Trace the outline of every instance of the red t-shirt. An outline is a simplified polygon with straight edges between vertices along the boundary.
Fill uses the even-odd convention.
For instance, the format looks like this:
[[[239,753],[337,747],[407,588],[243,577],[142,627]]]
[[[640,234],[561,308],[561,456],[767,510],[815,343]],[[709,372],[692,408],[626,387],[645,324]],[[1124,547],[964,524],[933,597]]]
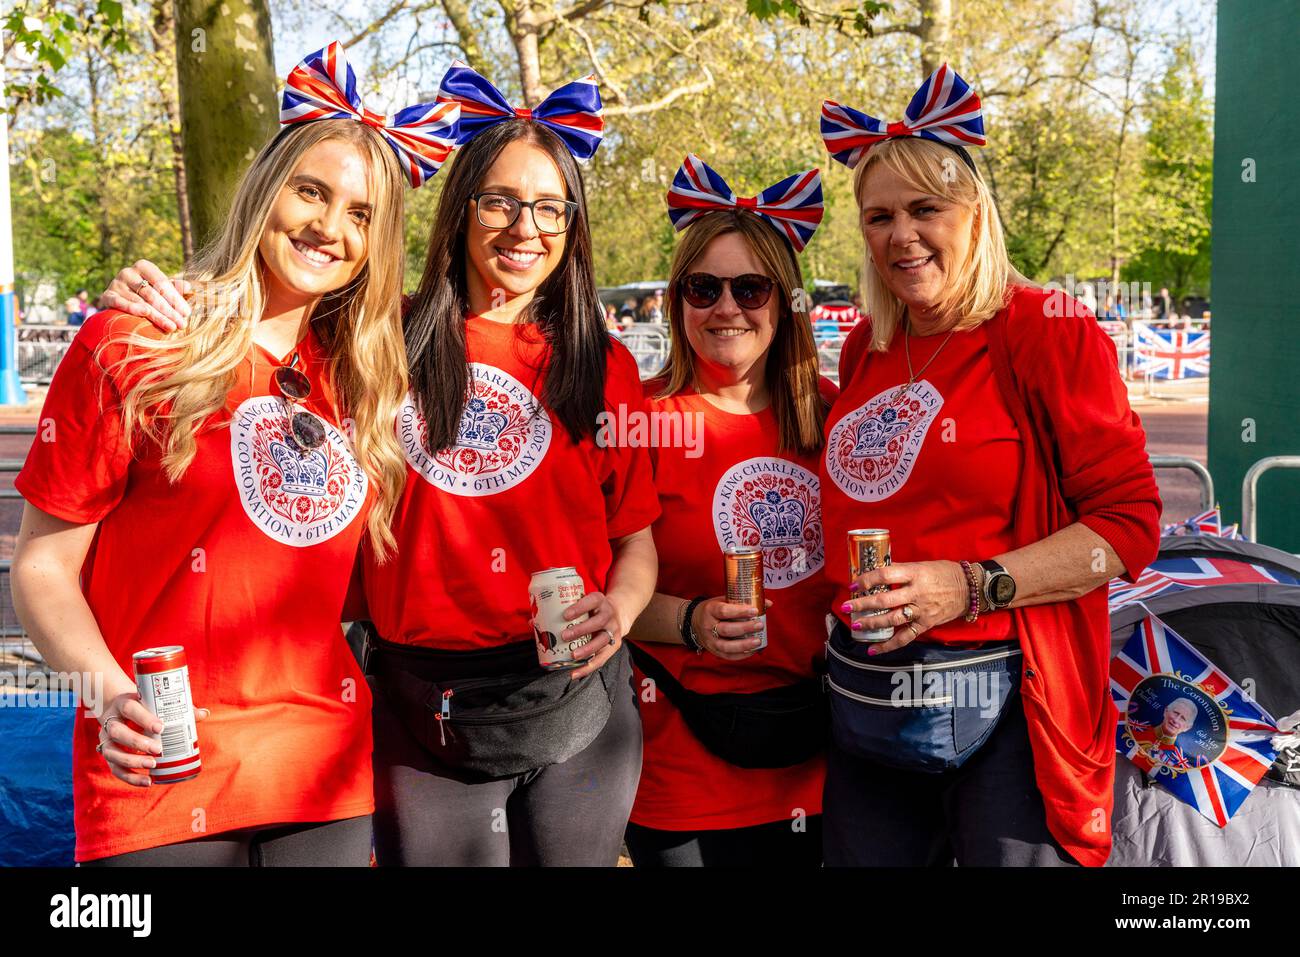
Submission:
[[[545,378],[546,345],[534,325],[500,323],[472,315],[466,321],[467,354],[472,374],[472,394],[462,417],[457,446],[430,456],[426,450],[424,419],[409,399],[398,413],[398,433],[408,461],[408,480],[394,517],[398,556],[379,565],[366,548],[365,583],[369,612],[381,636],[395,642],[457,650],[493,647],[531,636],[529,586],[532,573],[554,567],[575,567],[587,591],[604,591],[612,559],[611,541],[648,527],[660,515],[647,448],[620,443],[600,447],[590,435],[575,444],[561,422],[539,402]],[[612,341],[606,364],[605,404],[616,422],[620,407],[633,413],[644,408],[636,362],[626,347]]]
[[[902,398],[894,396],[909,379],[901,325],[885,353],[869,351],[870,325],[864,321],[849,334],[841,353],[841,393],[826,423],[827,442],[821,466],[826,536],[834,560],[827,563],[826,574],[836,586],[833,612],[847,623],[849,618],[839,608],[849,597],[847,532],[857,528],[889,528],[892,562],[983,560],[1015,548],[1013,513],[1024,448],[1019,432],[995,382],[985,328],[953,333],[931,364],[926,365],[949,334],[910,338],[912,369],[925,371]],[[924,632],[922,640],[944,642],[976,642],[1011,639],[1011,616],[990,613],[969,624],[962,617]]]
[[[725,594],[723,547],[762,544],[765,562],[765,596],[774,603],[767,613],[768,647],[742,661],[726,661],[706,652],[699,655],[679,645],[643,641],[639,646],[655,656],[686,687],[699,693],[752,692],[794,683],[812,676],[814,659],[824,656],[825,614],[834,588],[821,574],[825,559],[816,453],[804,456],[780,451],[776,417],[770,408],[754,414],[728,414],[689,389],[665,399],[650,399],[652,413],[694,420],[699,441],[691,448],[686,441],[652,449],[663,514],[653,527],[660,564],[657,591],[685,599]],[[643,770],[630,820],[640,825],[663,830],[730,829],[792,819],[798,808],[808,815],[820,814],[825,761],[821,756],[789,769],[742,769],[715,756],[701,744],[663,692],[649,700],[638,669],[644,744]],[[835,396],[835,385],[822,379],[822,392],[828,401]],[[646,394],[652,397],[661,383],[649,383]]]
[[[328,357],[312,332],[299,344],[300,367],[313,383],[306,407],[328,422],[329,443],[304,458],[286,445],[287,416],[270,374],[279,361],[255,345],[240,369],[224,410],[212,416],[197,435],[197,456],[178,483],[168,483],[155,443],[140,438],[132,458],[117,404],[130,371],[103,374],[128,348],[115,337],[132,330],[158,336],[147,322],[106,310],[83,325],[55,374],[41,416],[52,442],[39,435],[15,484],[29,504],[65,521],[99,525],[82,573],[82,588],[111,653],[129,676],[134,651],[180,643],[186,650],[194,704],[212,711],[197,727],[203,770],[192,780],[140,789],[115,779],[96,749],[99,727],[95,718],[80,716],[75,724],[73,753],[76,859],[89,860],[248,827],[342,819],[372,813],[370,692],[340,632],[340,614],[373,495],[366,476],[352,456],[323,370]],[[110,341],[97,363],[94,353],[104,340]]]

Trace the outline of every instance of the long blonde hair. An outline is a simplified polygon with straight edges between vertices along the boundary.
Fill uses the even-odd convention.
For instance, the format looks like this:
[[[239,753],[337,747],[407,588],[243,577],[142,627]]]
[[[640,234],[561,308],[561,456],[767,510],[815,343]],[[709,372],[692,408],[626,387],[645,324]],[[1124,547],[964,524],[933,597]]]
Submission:
[[[1002,223],[991,193],[981,177],[969,168],[951,147],[918,137],[899,137],[872,146],[854,173],[854,191],[861,218],[867,176],[872,167],[884,166],[912,188],[969,208],[973,214],[971,245],[967,260],[958,266],[947,291],[935,305],[934,313],[946,318],[943,329],[969,330],[992,318],[1006,303],[1011,283],[1034,285],[1012,266],[1007,253]],[[872,322],[871,350],[884,352],[906,311],[906,305],[892,293],[874,263],[867,248],[863,273],[863,305]]]
[[[772,407],[778,423],[780,449],[808,454],[820,450],[823,443],[822,427],[827,411],[819,391],[820,369],[800,268],[791,247],[774,229],[749,211],[714,211],[697,218],[685,231],[674,252],[670,269],[667,311],[671,334],[669,359],[656,378],[665,382],[657,397],[666,398],[695,383],[694,354],[685,332],[681,282],[715,237],[737,232],[773,279],[781,307],[765,367]]]
[[[396,414],[408,388],[400,309],[404,245],[404,175],[391,148],[372,130],[356,121],[340,119],[303,123],[284,130],[263,148],[241,180],[219,237],[197,257],[192,272],[197,291],[187,329],[160,339],[131,332],[113,340],[128,347],[126,356],[114,365],[128,365],[120,412],[132,440],[138,432],[161,448],[161,465],[173,484],[183,476],[196,455],[196,433],[210,416],[224,408],[241,364],[252,347],[255,321],[265,307],[266,297],[258,247],[273,206],[304,154],[318,143],[335,139],[354,145],[367,161],[371,204],[366,263],[351,283],[321,298],[310,321],[330,356],[327,375],[343,415],[350,419],[353,451],[378,493],[367,524],[372,546],[381,561],[396,544],[389,525],[406,479],[406,464],[395,430]]]

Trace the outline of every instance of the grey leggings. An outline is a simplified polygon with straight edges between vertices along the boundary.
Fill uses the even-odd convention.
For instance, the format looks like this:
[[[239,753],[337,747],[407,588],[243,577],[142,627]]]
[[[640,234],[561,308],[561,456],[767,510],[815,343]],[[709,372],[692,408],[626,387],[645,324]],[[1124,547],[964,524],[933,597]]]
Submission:
[[[287,825],[268,828],[246,829],[83,862],[82,867],[144,867],[167,866],[244,867],[335,866],[369,866],[371,855],[371,817],[366,815],[332,822]]]
[[[564,762],[509,778],[472,783],[458,779],[434,760],[407,731],[377,688],[374,692],[374,763],[376,798],[375,830],[377,863],[382,866],[616,866],[640,774],[642,757],[641,723],[631,683],[617,689],[606,726],[588,747]]]

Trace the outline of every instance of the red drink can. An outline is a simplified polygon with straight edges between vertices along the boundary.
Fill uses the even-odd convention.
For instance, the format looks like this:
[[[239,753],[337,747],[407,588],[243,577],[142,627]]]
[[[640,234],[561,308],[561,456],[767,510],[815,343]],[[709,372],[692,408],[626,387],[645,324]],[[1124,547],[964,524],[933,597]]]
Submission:
[[[162,754],[157,757],[156,764],[149,772],[154,783],[175,783],[195,778],[201,770],[201,763],[186,655],[183,646],[164,646],[134,653],[133,661],[136,684],[145,707],[163,721]]]

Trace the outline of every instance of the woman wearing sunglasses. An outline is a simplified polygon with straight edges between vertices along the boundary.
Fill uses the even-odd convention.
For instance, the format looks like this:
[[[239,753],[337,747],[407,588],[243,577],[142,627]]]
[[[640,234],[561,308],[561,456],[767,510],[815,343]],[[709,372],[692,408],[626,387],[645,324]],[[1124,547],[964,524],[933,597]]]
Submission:
[[[825,639],[824,610],[834,588],[822,576],[824,556],[817,466],[824,418],[836,388],[821,378],[796,255],[811,237],[823,213],[818,171],[795,174],[754,198],[739,198],[698,156],[687,157],[668,195],[670,217],[683,235],[672,260],[667,307],[673,350],[662,374],[645,385],[654,415],[678,423],[693,442],[662,443],[652,451],[663,514],[653,528],[661,562],[657,591],[633,631],[633,655],[639,671],[645,754],[642,775],[626,841],[636,866],[820,865],[822,850],[820,820],[826,720],[824,696],[814,673]],[[763,608],[727,601],[722,551],[735,548],[761,549],[766,600]]]
[[[1129,406],[1112,345],[1083,305],[1027,284],[1009,263],[995,204],[965,146],[984,144],[983,120],[975,91],[945,65],[924,83],[899,123],[886,123],[830,101],[823,105],[822,133],[833,156],[853,169],[866,251],[865,282],[868,321],[852,332],[841,350],[841,394],[829,416],[821,476],[828,543],[838,549],[853,529],[888,529],[893,563],[858,576],[851,591],[838,563],[828,565],[838,623],[827,647],[833,719],[825,798],[825,854],[830,865],[1101,865],[1109,853],[1115,730],[1108,674],[1110,646],[1105,583],[1117,575],[1137,575],[1156,554],[1160,505],[1141,425]]]
[[[339,631],[339,620],[363,532],[377,555],[392,554],[390,524],[406,470],[391,424],[406,388],[398,300],[402,270],[403,182],[431,176],[449,150],[454,105],[389,125],[362,123],[360,103],[346,101],[354,79],[336,43],[304,60],[288,79],[280,132],[257,156],[239,185],[221,234],[194,264],[196,293],[187,330],[164,338],[146,322],[113,309],[98,313],[83,326],[54,377],[43,412],[45,425],[15,483],[26,501],[12,573],[15,605],[29,634],[53,669],[90,677],[74,739],[76,860],[98,866],[368,864],[373,800],[369,691]],[[132,672],[134,653],[167,644],[185,647],[192,698],[208,715],[198,726],[198,775],[172,784],[159,760],[164,724],[140,702]],[[329,112],[303,105],[327,86],[335,94]]]

